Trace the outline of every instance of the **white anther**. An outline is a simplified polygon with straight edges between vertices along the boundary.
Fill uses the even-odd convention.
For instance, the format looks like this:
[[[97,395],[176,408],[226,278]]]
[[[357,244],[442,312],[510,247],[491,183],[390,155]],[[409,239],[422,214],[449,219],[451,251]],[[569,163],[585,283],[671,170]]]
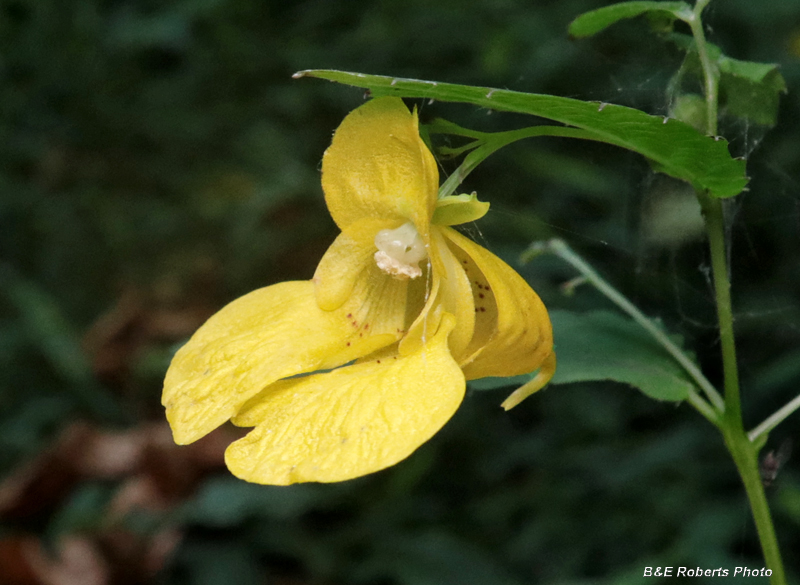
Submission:
[[[376,234],[374,242],[378,251],[374,254],[375,262],[382,271],[398,279],[412,279],[421,276],[422,272],[418,265],[419,262],[427,257],[427,250],[424,242],[413,224],[409,222],[393,230],[381,230]]]

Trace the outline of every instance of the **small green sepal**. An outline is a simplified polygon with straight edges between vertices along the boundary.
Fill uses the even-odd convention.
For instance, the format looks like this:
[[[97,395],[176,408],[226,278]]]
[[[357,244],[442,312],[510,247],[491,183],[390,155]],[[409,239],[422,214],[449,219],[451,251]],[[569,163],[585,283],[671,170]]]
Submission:
[[[436,203],[436,207],[432,219],[432,224],[443,226],[449,226],[458,225],[478,220],[484,216],[488,211],[490,206],[489,202],[482,202],[477,199],[477,195],[474,191],[473,193],[447,196],[439,199]]]

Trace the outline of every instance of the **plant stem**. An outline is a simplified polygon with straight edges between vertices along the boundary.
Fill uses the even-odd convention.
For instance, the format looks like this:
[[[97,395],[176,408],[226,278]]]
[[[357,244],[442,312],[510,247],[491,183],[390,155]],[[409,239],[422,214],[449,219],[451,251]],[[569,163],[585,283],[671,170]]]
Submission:
[[[772,585],[785,585],[786,579],[776,536],[759,471],[757,449],[744,430],[741,407],[737,360],[733,327],[733,318],[722,202],[705,192],[698,191],[697,195],[703,211],[708,236],[718,317],[723,368],[725,409],[720,426],[727,447],[735,463],[747,493],[766,564],[773,571],[770,580]],[[701,14],[711,0],[697,0],[689,24],[692,31],[703,72],[707,113],[707,133],[713,137],[717,132],[718,100],[718,72],[708,55]]]
[[[699,194],[704,213],[709,242],[718,316],[723,365],[725,409],[721,423],[725,443],[737,467],[749,500],[766,564],[773,571],[770,581],[772,585],[785,585],[786,581],[776,536],[759,471],[757,451],[744,429],[742,417],[737,363],[733,325],[733,318],[726,253],[722,207],[720,202],[704,193]]]
[[[726,408],[723,399],[699,369],[672,341],[667,335],[623,295],[605,280],[564,242],[558,239],[553,239],[544,244],[535,244],[530,253],[523,255],[523,260],[534,254],[545,251],[552,252],[567,262],[580,272],[584,278],[637,322],[641,326],[679,363],[699,387],[703,390],[714,407],[710,406],[698,395],[690,396],[689,401],[699,412],[715,425],[719,425],[720,413]]]
[[[489,156],[501,148],[521,139],[544,136],[576,138],[591,140],[596,138],[593,134],[582,129],[547,125],[542,125],[504,132],[492,133],[483,133],[481,138],[475,140],[478,144],[464,159],[462,163],[440,186],[438,193],[440,199],[453,194],[456,189],[475,168]]]
[[[777,411],[771,415],[755,428],[748,433],[748,437],[751,442],[755,443],[760,436],[770,431],[776,426],[800,407],[800,394]]]
[[[736,350],[733,328],[733,316],[730,292],[730,281],[728,273],[723,211],[721,201],[701,192],[698,195],[704,215],[709,244],[719,326],[724,376],[725,404],[725,416],[728,426],[743,431]]]
[[[718,427],[720,423],[719,420],[720,416],[718,411],[717,411],[707,402],[692,388],[687,396],[687,401],[703,416],[714,425]]]
[[[764,489],[758,468],[758,456],[756,446],[749,440],[745,434],[725,427],[723,422],[722,429],[726,445],[735,462],[746,491],[756,526],[766,565],[772,572],[770,579],[771,585],[787,585],[780,551]]]
[[[687,22],[691,29],[703,71],[705,95],[707,110],[707,130],[709,135],[714,136],[717,131],[718,107],[718,71],[715,65],[710,60],[706,44],[701,14],[711,0],[697,0],[691,18]]]

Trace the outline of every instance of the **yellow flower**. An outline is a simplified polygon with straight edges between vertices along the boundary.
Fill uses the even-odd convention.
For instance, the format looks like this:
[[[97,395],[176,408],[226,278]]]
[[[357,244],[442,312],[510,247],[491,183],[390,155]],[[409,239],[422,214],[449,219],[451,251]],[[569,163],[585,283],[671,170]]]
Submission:
[[[437,201],[438,175],[435,161],[419,135],[417,117],[396,98],[378,98],[363,105],[345,117],[323,159],[322,182],[329,211],[342,231],[321,260],[312,281],[285,282],[257,290],[237,299],[210,318],[176,354],[166,376],[162,400],[177,444],[190,444],[228,420],[255,429],[226,449],[226,464],[236,476],[249,481],[268,484],[341,481],[383,469],[407,457],[446,423],[464,398],[466,380],[492,376],[513,376],[539,369],[539,375],[504,403],[507,408],[547,383],[555,370],[551,325],[544,305],[523,279],[503,261],[448,226],[481,217],[489,207],[466,195]]]

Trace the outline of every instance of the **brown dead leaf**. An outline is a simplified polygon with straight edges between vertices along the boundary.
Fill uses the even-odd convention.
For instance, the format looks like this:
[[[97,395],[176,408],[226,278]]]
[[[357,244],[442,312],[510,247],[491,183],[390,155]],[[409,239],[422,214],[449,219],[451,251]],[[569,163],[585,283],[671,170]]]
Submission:
[[[35,536],[11,535],[0,539],[0,585],[39,585],[40,581],[25,555],[25,551],[32,547],[37,546],[38,540]]]
[[[22,549],[23,555],[41,585],[106,585],[109,581],[109,572],[107,564],[95,543],[83,536],[72,535],[65,538],[58,543],[55,554],[51,554],[45,550],[39,541],[26,541]]]
[[[166,528],[155,533],[147,538],[143,538],[128,531],[119,529],[110,530],[103,533],[100,537],[100,543],[109,561],[111,568],[112,584],[117,585],[129,585],[149,583],[152,579],[165,565],[167,561],[181,541],[183,535],[182,531],[172,528]]]
[[[114,306],[98,318],[85,334],[82,345],[91,362],[96,377],[105,383],[117,387],[124,386],[130,374],[131,368],[137,357],[145,348],[155,345],[174,342],[188,337],[209,317],[220,307],[212,298],[217,287],[213,284],[215,267],[211,266],[209,275],[200,275],[204,281],[209,281],[205,287],[199,287],[207,295],[186,297],[182,294],[185,287],[178,284],[174,286],[158,285],[158,290],[145,291],[132,287],[125,288],[120,294]],[[164,293],[161,289],[167,289],[172,292]]]
[[[86,424],[77,423],[67,428],[52,446],[5,478],[0,483],[0,517],[11,519],[27,518],[41,514],[50,509],[66,496],[81,476],[76,468],[74,455],[79,452],[90,431]]]
[[[168,524],[146,535],[133,532],[126,524],[128,516],[138,510],[164,516],[190,496],[208,473],[224,466],[224,451],[228,444],[242,436],[246,431],[227,424],[190,446],[175,445],[167,422],[150,423],[123,430],[103,430],[84,422],[76,422],[66,428],[50,448],[0,482],[0,517],[21,522],[47,518],[82,482],[100,479],[118,481],[117,491],[90,532],[67,536],[52,554],[45,549],[37,536],[11,534],[0,540],[0,585],[144,585],[162,568],[182,537],[181,527]]]

